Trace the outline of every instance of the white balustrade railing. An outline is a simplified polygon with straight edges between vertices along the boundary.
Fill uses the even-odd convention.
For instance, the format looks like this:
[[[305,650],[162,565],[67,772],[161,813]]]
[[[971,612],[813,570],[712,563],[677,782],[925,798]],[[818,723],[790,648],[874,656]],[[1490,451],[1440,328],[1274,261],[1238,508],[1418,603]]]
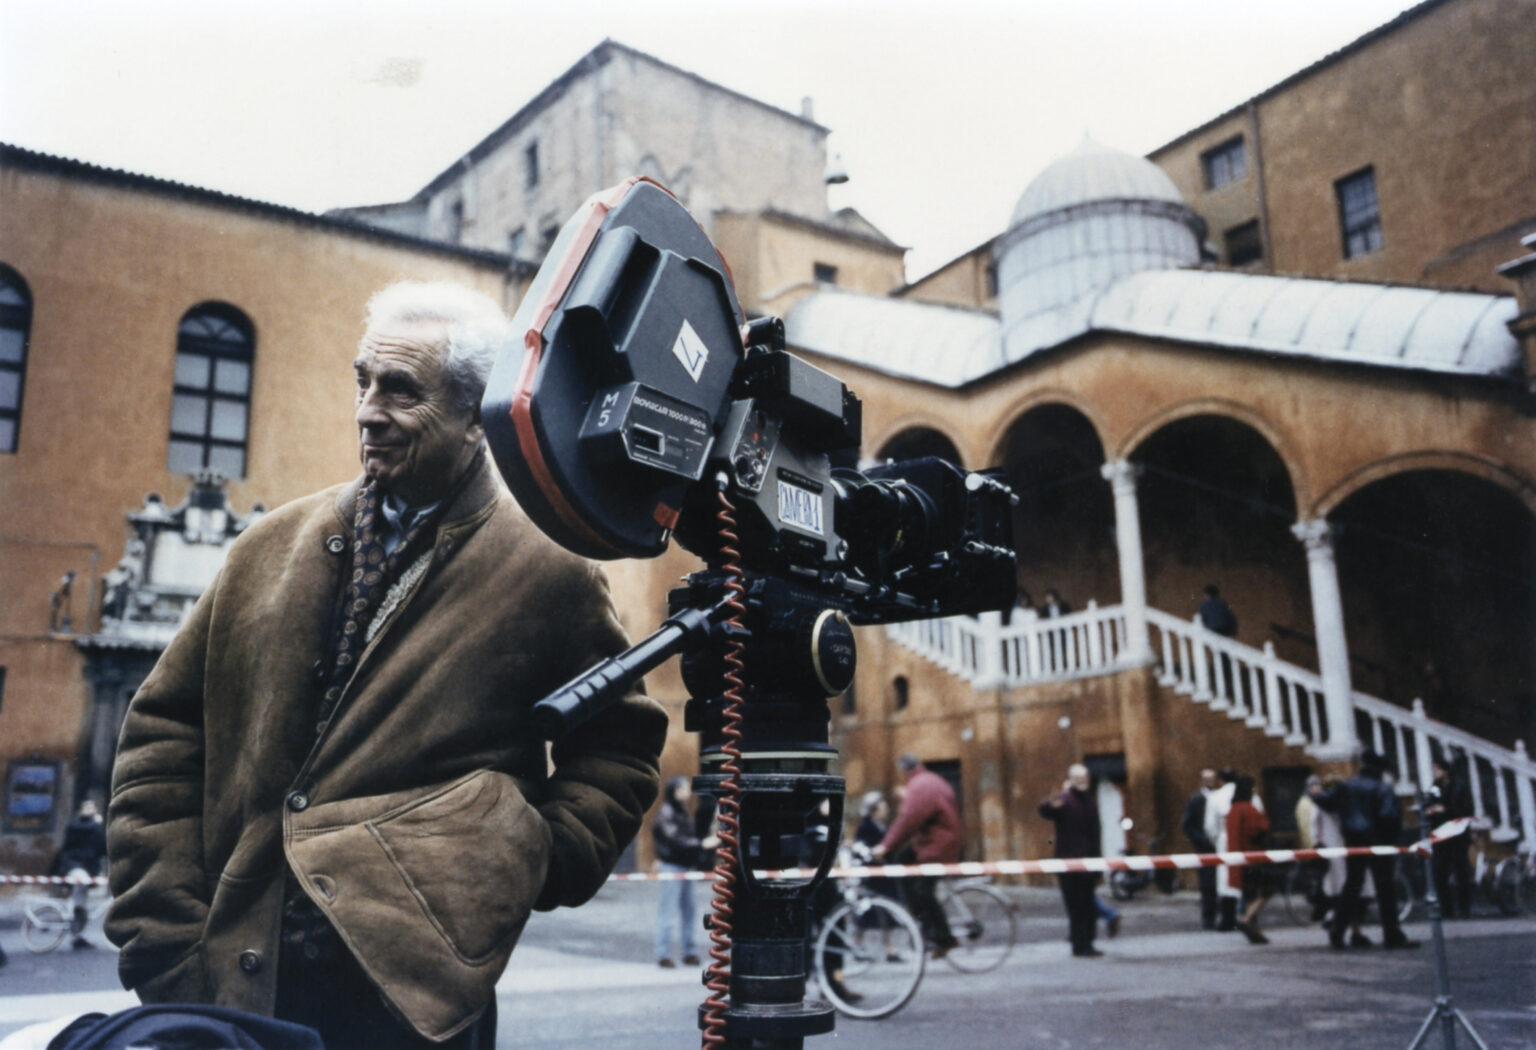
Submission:
[[[1154,609],[1146,610],[1154,652],[1160,655],[1160,682],[1233,718],[1295,746],[1327,744],[1332,738],[1327,722],[1320,675],[1279,660],[1270,642],[1260,650],[1206,630],[1197,619],[1185,620]]]
[[[1418,700],[1410,710],[1360,692],[1352,693],[1355,727],[1329,727],[1320,675],[1280,660],[1269,641],[1260,649],[1211,633],[1195,618],[1187,620],[1148,607],[1146,614],[1152,649],[1159,659],[1159,682],[1255,729],[1315,753],[1330,744],[1355,739],[1385,756],[1399,786],[1429,784],[1431,757],[1465,758],[1476,815],[1521,834],[1525,848],[1536,846],[1536,767],[1521,741],[1508,749],[1427,717]],[[1089,604],[1084,611],[1047,619],[1016,611],[1008,625],[995,613],[888,625],[888,636],[979,688],[1009,687],[1110,673],[1133,666],[1123,607]]]
[[[1475,735],[1428,717],[1420,699],[1408,709],[1356,691],[1352,696],[1362,744],[1385,756],[1399,784],[1428,785],[1431,779],[1431,761],[1437,758],[1463,761],[1476,817],[1490,821],[1497,829],[1518,831],[1525,849],[1536,847],[1536,763],[1530,759],[1524,741],[1516,741],[1513,749],[1501,747]]]
[[[1039,618],[1034,612],[1015,612],[1011,622],[1005,625],[996,613],[888,625],[887,636],[918,652],[940,666],[983,687],[1009,686],[1102,674],[1122,667],[1127,645],[1125,618],[1120,606],[1100,608],[1091,600],[1085,610],[1053,618]]]

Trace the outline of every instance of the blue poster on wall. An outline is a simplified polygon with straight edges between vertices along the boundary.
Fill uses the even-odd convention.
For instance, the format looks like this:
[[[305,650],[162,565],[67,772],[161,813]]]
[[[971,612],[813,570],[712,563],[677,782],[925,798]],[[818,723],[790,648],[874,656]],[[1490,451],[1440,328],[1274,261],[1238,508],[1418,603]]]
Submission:
[[[46,832],[52,829],[57,800],[59,771],[57,762],[19,761],[10,763],[7,776],[5,804],[5,830],[9,832]]]

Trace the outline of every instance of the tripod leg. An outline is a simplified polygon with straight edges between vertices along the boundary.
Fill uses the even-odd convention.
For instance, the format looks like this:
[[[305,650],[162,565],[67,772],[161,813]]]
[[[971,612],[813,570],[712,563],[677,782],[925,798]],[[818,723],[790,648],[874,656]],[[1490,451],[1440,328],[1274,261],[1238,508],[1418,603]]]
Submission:
[[[1438,1003],[1429,1013],[1414,1038],[1406,1050],[1418,1050],[1422,1047],[1429,1032],[1440,1015],[1440,1009]]]
[[[1491,1050],[1479,1035],[1462,1012],[1458,1009],[1452,1008],[1451,1012],[1469,1037],[1480,1050]]]

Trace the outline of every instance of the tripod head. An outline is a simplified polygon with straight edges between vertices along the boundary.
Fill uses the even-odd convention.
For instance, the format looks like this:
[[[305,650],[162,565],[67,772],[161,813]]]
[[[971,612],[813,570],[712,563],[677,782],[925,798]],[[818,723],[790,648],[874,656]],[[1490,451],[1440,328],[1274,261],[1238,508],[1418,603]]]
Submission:
[[[595,559],[658,556],[675,540],[706,563],[669,597],[669,616],[658,631],[539,702],[534,721],[550,739],[572,731],[654,667],[679,652],[690,697],[684,725],[702,734],[699,792],[721,797],[721,813],[741,826],[723,834],[726,874],[741,880],[726,1027],[732,1039],[789,1039],[831,1029],[830,1007],[804,1001],[806,904],[818,881],[778,885],[755,879],[756,869],[830,866],[841,822],[842,780],[831,775],[827,701],[851,685],[855,664],[852,627],[1006,608],[1016,593],[1009,510],[1015,498],[998,476],[927,458],[859,469],[862,403],[839,379],[786,351],[783,322],[769,316],[746,323],[725,262],[690,214],[658,184],[638,177],[592,197],[563,227],[513,321],[523,343],[501,354],[481,405],[488,443],[500,471],[525,511],[556,543]]]

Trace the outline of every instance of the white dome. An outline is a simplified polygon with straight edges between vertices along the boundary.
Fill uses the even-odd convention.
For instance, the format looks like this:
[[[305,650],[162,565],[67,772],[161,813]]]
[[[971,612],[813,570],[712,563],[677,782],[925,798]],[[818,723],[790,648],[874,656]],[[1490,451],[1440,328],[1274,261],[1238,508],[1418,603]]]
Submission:
[[[1183,204],[1182,198],[1170,177],[1149,160],[1105,146],[1085,136],[1083,142],[1071,153],[1052,163],[1032,180],[1019,199],[1009,225],[1015,227],[1038,216],[1085,203],[1109,200],[1150,200]]]
[[[1074,306],[1131,273],[1179,268],[1199,264],[1203,223],[1181,198],[1172,180],[1151,162],[1086,140],[1072,153],[1050,165],[1032,181],[1018,202],[1011,226],[994,244],[1005,349],[1012,356],[1019,345],[1033,345],[1043,332],[1076,325]]]

